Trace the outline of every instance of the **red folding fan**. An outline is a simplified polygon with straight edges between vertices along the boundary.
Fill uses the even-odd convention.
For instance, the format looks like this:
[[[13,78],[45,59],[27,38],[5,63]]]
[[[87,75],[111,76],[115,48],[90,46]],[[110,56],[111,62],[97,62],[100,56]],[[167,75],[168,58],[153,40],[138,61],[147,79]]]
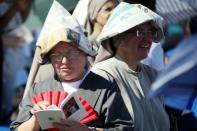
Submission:
[[[45,91],[47,92],[42,92],[32,98],[32,101],[33,105],[34,105],[39,102],[42,101],[48,101],[50,105],[57,105],[55,106],[60,107],[61,104],[64,99],[66,99],[66,97],[70,94],[64,91]],[[99,118],[97,114],[94,110],[86,100],[79,96],[78,97],[82,105],[87,113],[87,115],[83,118],[80,120],[81,125],[82,124],[84,124],[98,119]],[[52,128],[48,130],[52,131],[57,129]]]
[[[55,106],[60,107],[61,102],[67,97],[69,93],[68,93],[64,91],[48,91],[46,92],[42,92],[32,98],[32,101],[33,105],[41,101],[48,101],[49,103],[49,105],[57,105]]]
[[[91,121],[97,120],[99,118],[97,114],[94,110],[86,100],[79,96],[79,99],[87,113],[87,116],[80,120],[80,123],[83,124],[87,123]]]

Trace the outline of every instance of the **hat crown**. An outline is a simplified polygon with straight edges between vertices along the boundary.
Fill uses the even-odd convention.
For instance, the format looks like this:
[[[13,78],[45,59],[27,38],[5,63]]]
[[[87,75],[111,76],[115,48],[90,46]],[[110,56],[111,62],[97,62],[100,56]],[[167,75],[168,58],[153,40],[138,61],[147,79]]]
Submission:
[[[125,2],[121,2],[113,11],[107,22],[102,31],[100,35],[98,36],[97,41],[100,42],[116,35],[124,32],[136,26],[144,23],[149,21],[153,21],[155,27],[156,26],[158,29],[159,34],[160,32],[160,39],[163,38],[163,18],[151,10],[144,6],[140,4],[129,4]],[[159,42],[159,39],[158,40]]]
[[[94,56],[96,53],[97,52],[93,50],[92,45],[84,34],[82,27],[80,25],[76,19],[60,4],[55,0],[54,0],[52,5],[49,11],[46,19],[36,45],[41,47],[41,54],[42,58],[58,43],[61,41],[63,41],[69,43],[73,43],[81,50],[87,54],[91,56]]]

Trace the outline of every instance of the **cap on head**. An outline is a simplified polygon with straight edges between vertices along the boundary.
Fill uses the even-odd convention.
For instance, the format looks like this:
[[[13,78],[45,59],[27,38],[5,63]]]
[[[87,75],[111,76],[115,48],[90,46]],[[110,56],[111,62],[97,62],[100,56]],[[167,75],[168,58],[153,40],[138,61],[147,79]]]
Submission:
[[[75,44],[76,46],[77,47],[88,55],[92,56],[96,55],[96,51],[94,50],[93,49],[92,45],[84,34],[82,27],[80,25],[74,17],[61,5],[55,0],[54,1],[50,9],[44,24],[43,28],[39,37],[36,45],[39,46],[40,46],[41,50],[41,55],[40,53],[42,63],[46,62],[46,57],[48,52],[49,53],[52,48],[61,41],[69,43]]]

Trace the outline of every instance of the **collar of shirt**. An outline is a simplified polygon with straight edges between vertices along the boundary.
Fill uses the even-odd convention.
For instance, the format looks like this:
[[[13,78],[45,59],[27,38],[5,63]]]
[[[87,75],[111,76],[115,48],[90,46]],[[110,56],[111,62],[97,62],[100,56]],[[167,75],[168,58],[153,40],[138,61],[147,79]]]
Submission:
[[[89,73],[90,72],[88,69],[82,79],[79,80],[74,82],[62,82],[62,85],[64,89],[64,91],[68,92],[69,94],[74,92],[78,90],[79,87],[85,78]]]

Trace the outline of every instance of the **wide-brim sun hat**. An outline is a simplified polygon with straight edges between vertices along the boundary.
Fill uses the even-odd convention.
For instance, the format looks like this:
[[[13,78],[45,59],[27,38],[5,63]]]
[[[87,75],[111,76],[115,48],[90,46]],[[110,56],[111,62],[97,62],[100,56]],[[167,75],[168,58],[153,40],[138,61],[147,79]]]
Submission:
[[[163,18],[151,10],[144,6],[140,4],[130,4],[125,2],[121,2],[113,11],[107,22],[98,38],[97,37],[97,42],[101,42],[105,40],[113,37],[126,31],[144,23],[149,22],[150,22],[157,32],[157,38],[154,39],[154,42],[158,42],[164,38],[163,27]]]

